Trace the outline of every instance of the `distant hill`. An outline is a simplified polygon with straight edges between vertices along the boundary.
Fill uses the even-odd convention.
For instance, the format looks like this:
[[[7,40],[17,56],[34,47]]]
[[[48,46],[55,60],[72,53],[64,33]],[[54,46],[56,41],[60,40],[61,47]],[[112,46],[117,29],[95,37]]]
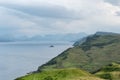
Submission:
[[[106,35],[118,35],[120,34],[109,32],[96,32],[96,33],[92,35],[86,36],[83,38],[77,41],[73,44],[75,46],[80,45],[87,40],[87,38],[91,37],[95,35],[101,36]]]
[[[96,31],[95,35],[117,35],[119,33],[107,32],[99,32],[101,31],[97,32]]]
[[[0,36],[0,42],[9,42],[22,41],[73,41],[74,42],[88,35],[85,33],[68,33],[66,34],[56,34],[42,35],[35,35],[30,37],[26,36],[19,36],[5,35]]]
[[[69,33],[67,34],[57,34],[45,35],[43,36],[37,35],[27,39],[29,41],[73,41],[74,42],[88,35],[84,33]]]

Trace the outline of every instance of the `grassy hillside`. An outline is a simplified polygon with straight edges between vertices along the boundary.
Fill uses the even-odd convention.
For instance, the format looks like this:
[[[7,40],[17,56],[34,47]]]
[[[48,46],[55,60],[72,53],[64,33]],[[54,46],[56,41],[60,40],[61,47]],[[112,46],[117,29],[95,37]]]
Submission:
[[[109,64],[113,62],[115,62],[120,63],[120,35],[118,34],[113,34],[107,35],[109,34],[103,35],[93,34],[95,35],[89,36],[87,37],[85,42],[84,42],[81,44],[76,45],[76,46],[65,51],[61,54],[51,60],[45,64],[39,67],[38,71],[41,71],[43,69],[53,69],[70,68],[81,68],[92,73],[94,73],[98,70],[104,66]]]
[[[87,37],[83,39],[85,41],[77,42],[73,48],[70,48],[65,51],[45,64],[44,64],[38,68],[37,73],[33,73],[17,79],[15,80],[101,80],[103,79],[99,79],[102,78],[109,80],[119,80],[120,78],[120,65],[115,63],[120,63],[120,34],[106,33],[100,33],[100,32],[93,35]],[[96,77],[91,74],[90,74],[91,72],[101,78],[99,78]],[[88,72],[85,72],[86,70]],[[83,71],[84,69],[85,71]],[[89,71],[90,73],[88,73]]]
[[[97,32],[93,35],[89,35],[88,37],[84,37],[84,38],[79,40],[74,43],[74,46],[79,46],[83,43],[87,42],[88,39],[89,41],[89,39],[94,37],[95,39],[98,35],[99,36],[119,36],[119,34],[110,32]],[[107,37],[107,39],[108,39],[108,38]],[[103,41],[103,43],[104,43],[104,42]],[[95,36],[96,36],[96,37],[95,37]]]
[[[104,80],[99,78],[98,78],[94,76],[89,73],[79,69],[56,69],[52,70],[48,70],[44,71],[38,73],[30,74],[21,78],[15,79],[18,80]]]
[[[105,79],[114,80],[120,80],[120,64],[113,63],[109,65],[104,67],[98,72],[95,74],[97,76]]]

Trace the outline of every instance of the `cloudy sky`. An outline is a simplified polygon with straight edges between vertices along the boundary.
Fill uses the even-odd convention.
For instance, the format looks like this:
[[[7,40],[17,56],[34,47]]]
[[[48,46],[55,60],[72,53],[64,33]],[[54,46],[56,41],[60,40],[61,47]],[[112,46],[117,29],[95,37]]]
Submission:
[[[77,33],[81,32],[90,33],[88,34],[93,33],[97,31],[103,31],[116,32],[120,32],[120,0],[0,0],[0,35],[24,35],[31,36],[40,34],[42,35],[47,34],[66,33]]]

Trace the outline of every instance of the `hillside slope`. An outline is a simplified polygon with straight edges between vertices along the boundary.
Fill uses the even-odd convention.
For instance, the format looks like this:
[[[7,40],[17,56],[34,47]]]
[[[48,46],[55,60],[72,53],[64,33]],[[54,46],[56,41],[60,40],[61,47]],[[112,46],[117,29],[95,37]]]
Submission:
[[[98,78],[85,71],[78,69],[56,69],[52,70],[48,70],[36,73],[32,74],[30,74],[26,76],[19,78],[15,79],[18,80],[104,80],[99,78]]]
[[[112,63],[112,64],[105,66],[98,72],[95,74],[97,76],[105,79],[114,80],[120,80],[120,64]]]
[[[120,34],[108,33],[100,33],[99,31],[99,34],[97,33],[93,35],[86,37],[82,43],[78,43],[72,48],[67,49],[67,50],[62,53],[45,64],[44,64],[38,68],[38,69],[35,73],[29,74],[20,78],[15,79],[18,80],[102,80],[104,79],[99,79],[102,78],[109,80],[119,80],[120,78],[120,41]],[[98,78],[91,74],[89,73],[92,73],[99,77],[101,77],[99,78]],[[117,63],[119,64],[116,64]],[[87,71],[89,72],[86,72]]]
[[[85,41],[81,44],[76,45],[72,48],[69,49],[65,51],[61,54],[51,60],[45,64],[39,67],[38,70],[39,71],[46,69],[53,69],[70,68],[82,68],[82,69],[92,73],[94,73],[104,66],[109,64],[113,62],[115,62],[120,63],[120,35],[118,34],[107,34],[103,35],[102,33],[100,34],[97,33],[93,35],[87,37]]]

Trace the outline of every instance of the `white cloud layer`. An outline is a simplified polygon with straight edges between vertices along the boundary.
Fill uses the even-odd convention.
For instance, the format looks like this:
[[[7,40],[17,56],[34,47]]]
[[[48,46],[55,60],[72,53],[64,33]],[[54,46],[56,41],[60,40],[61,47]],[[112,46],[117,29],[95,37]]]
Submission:
[[[40,34],[46,34],[65,33],[76,33],[80,32],[93,33],[97,31],[105,31],[116,32],[120,32],[120,4],[119,6],[120,2],[119,0],[1,0],[0,3],[0,29],[1,35],[22,35],[26,35],[30,36]]]

